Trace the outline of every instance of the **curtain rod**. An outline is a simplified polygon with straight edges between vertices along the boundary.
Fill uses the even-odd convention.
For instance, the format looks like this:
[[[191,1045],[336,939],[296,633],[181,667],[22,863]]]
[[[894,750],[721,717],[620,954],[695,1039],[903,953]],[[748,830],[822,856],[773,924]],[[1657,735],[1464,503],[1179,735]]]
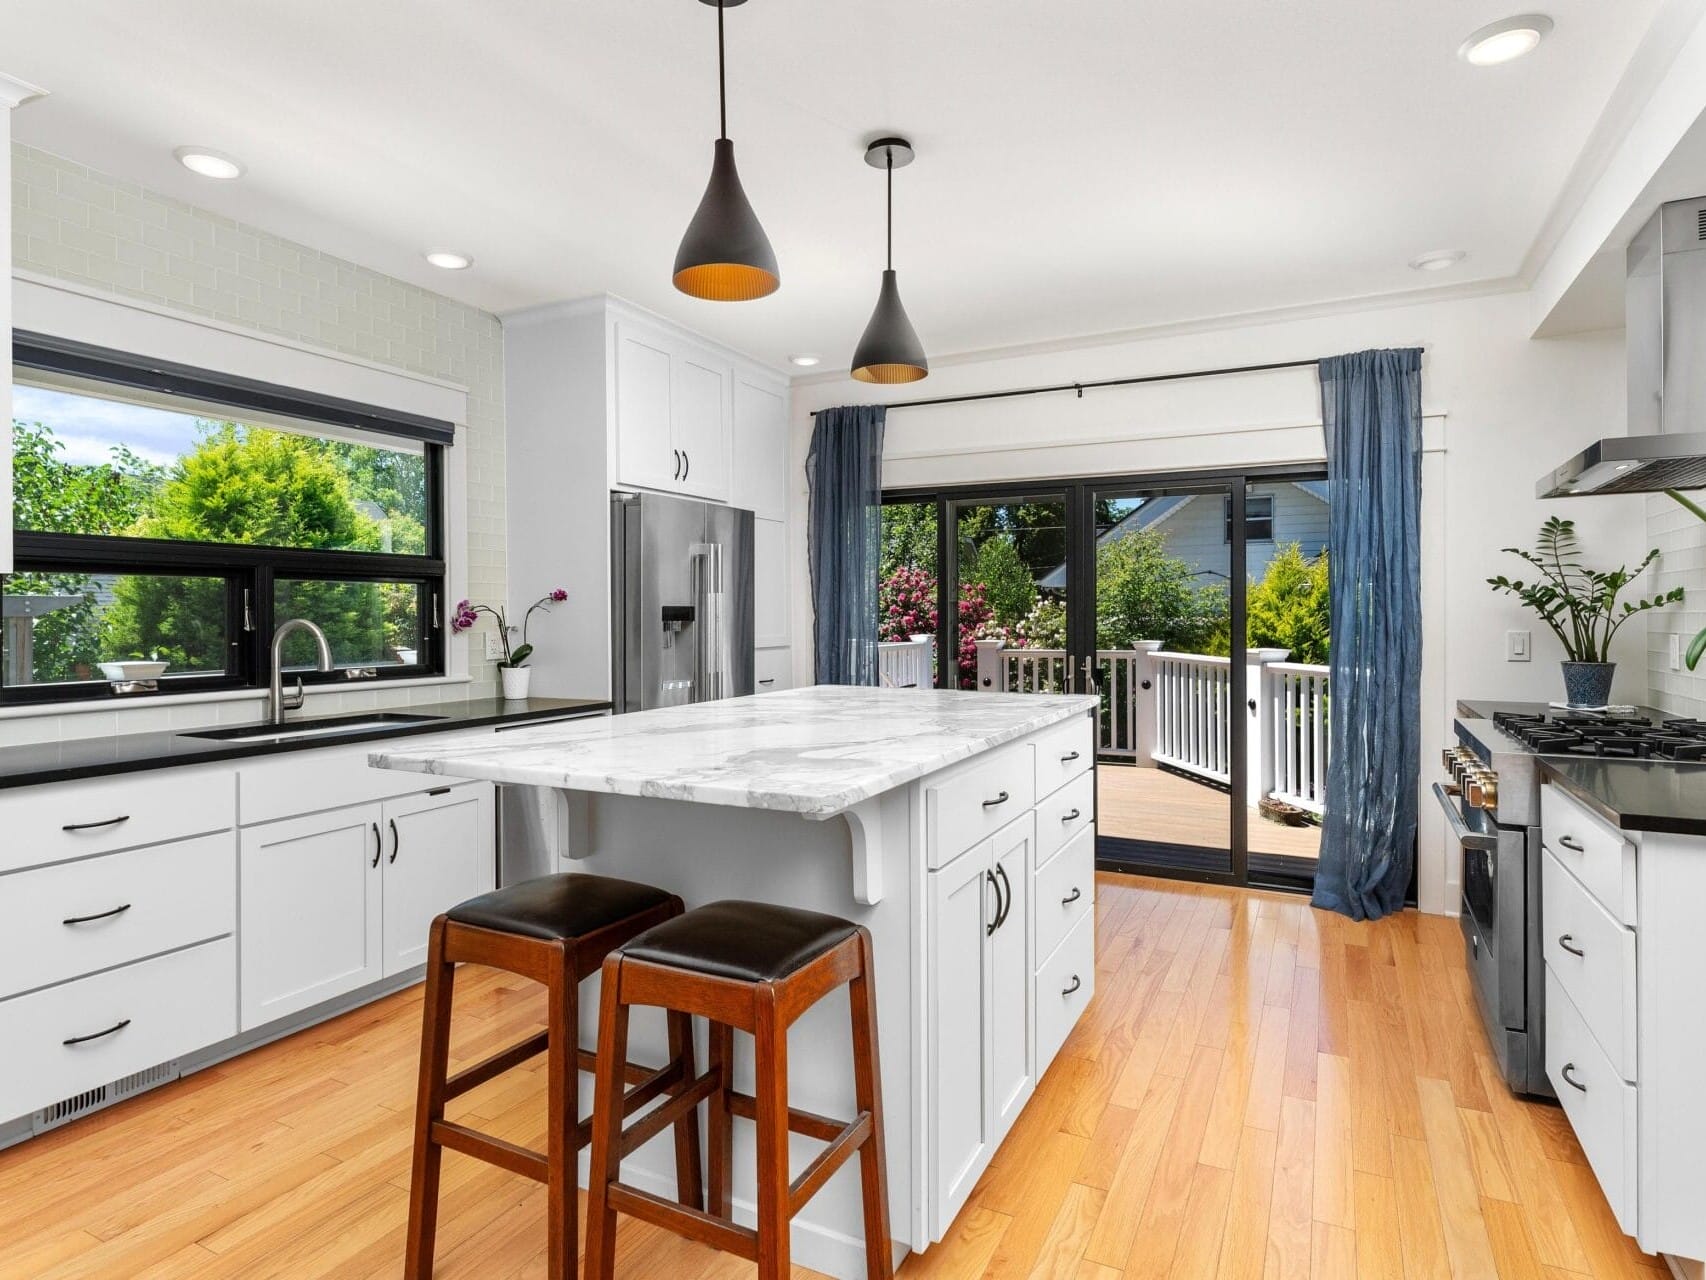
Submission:
[[[1038,386],[999,391],[946,396],[886,403],[885,408],[895,409],[1011,398],[1074,391],[1081,397],[1084,390],[1281,370],[1319,365],[1319,359],[1308,359],[1099,380]]]

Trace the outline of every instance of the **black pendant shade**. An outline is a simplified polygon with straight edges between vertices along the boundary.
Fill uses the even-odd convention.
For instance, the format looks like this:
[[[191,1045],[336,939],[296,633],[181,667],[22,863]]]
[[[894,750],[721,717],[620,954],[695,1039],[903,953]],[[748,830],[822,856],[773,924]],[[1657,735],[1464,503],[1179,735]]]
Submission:
[[[678,289],[692,296],[715,301],[742,301],[764,297],[779,288],[780,278],[773,249],[746,196],[735,165],[732,141],[720,137],[715,143],[713,168],[704,195],[683,237],[675,259],[673,281]]]
[[[928,376],[928,364],[924,349],[900,299],[895,271],[892,264],[893,220],[892,201],[893,169],[910,163],[914,154],[911,145],[901,138],[884,138],[870,144],[866,153],[867,163],[885,169],[887,182],[887,261],[876,306],[853,355],[851,374],[856,381],[879,384],[913,383]]]
[[[893,384],[918,381],[928,375],[928,363],[921,343],[900,301],[895,270],[884,269],[878,301],[853,357],[852,376],[857,380],[870,383]]]
[[[704,194],[679,246],[674,265],[673,282],[676,288],[691,296],[714,301],[744,301],[764,297],[779,288],[780,279],[774,252],[740,182],[727,129],[723,10],[744,0],[701,0],[717,7],[718,33],[718,74],[720,133],[715,144],[713,166]]]

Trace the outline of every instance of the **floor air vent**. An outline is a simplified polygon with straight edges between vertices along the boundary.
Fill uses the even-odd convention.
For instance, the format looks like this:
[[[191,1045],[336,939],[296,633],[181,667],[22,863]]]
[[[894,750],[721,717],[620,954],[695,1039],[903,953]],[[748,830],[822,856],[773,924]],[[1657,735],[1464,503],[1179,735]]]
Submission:
[[[172,1060],[63,1099],[32,1114],[32,1133],[38,1134],[51,1130],[82,1116],[91,1113],[179,1077],[181,1072],[178,1060]]]

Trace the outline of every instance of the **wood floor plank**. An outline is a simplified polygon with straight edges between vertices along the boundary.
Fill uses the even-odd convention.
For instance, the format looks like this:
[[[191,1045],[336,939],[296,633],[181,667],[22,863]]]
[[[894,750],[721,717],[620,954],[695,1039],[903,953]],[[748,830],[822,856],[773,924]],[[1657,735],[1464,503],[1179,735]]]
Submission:
[[[1496,1269],[1481,1208],[1474,1168],[1460,1119],[1453,1086],[1445,1081],[1423,1079],[1418,1081],[1424,1125],[1447,1248],[1456,1275],[1495,1275]]]
[[[1296,1280],[1309,1275],[1313,1238],[1313,1167],[1317,1128],[1316,1103],[1286,1096],[1282,1101],[1269,1215],[1270,1224],[1263,1280]]]
[[[1222,1280],[1260,1280],[1265,1266],[1278,1138],[1277,1125],[1274,1130],[1247,1126],[1243,1131],[1232,1181],[1228,1218],[1214,1274]]]
[[[1356,1270],[1359,1280],[1404,1280],[1403,1246],[1398,1213],[1396,1180],[1358,1170],[1355,1174]]]
[[[1319,1058],[1317,1073],[1316,1127],[1313,1166],[1314,1189],[1313,1194],[1313,1219],[1354,1229],[1353,1171],[1355,1166],[1352,1131],[1350,1070],[1348,1059],[1323,1053]]]

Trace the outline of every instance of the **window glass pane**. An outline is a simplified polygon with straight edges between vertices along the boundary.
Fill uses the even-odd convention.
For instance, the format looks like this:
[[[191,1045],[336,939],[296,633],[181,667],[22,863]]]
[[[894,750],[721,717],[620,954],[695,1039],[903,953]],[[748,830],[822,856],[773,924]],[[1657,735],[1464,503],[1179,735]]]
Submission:
[[[223,674],[228,650],[226,584],[223,578],[139,573],[81,574],[61,573],[19,573],[0,581],[0,683],[7,687],[99,681],[120,676],[118,671],[103,673],[101,663],[153,660],[167,664],[160,678],[168,681],[174,676]]]
[[[937,508],[934,500],[889,503],[883,506],[878,600],[879,682],[885,685],[904,687],[932,687],[937,680],[935,648],[938,615]]]
[[[275,621],[301,617],[316,623],[325,631],[336,668],[413,666],[425,661],[418,584],[336,580],[296,580],[279,578],[275,582]],[[299,629],[285,639],[282,668],[311,671],[317,667],[317,648],[310,633]]]
[[[328,426],[223,413],[215,406],[180,404],[141,391],[120,399],[111,388],[55,380],[52,385],[15,385],[12,436],[17,529],[38,532],[79,533],[312,549],[426,554],[429,475],[424,447]]]

